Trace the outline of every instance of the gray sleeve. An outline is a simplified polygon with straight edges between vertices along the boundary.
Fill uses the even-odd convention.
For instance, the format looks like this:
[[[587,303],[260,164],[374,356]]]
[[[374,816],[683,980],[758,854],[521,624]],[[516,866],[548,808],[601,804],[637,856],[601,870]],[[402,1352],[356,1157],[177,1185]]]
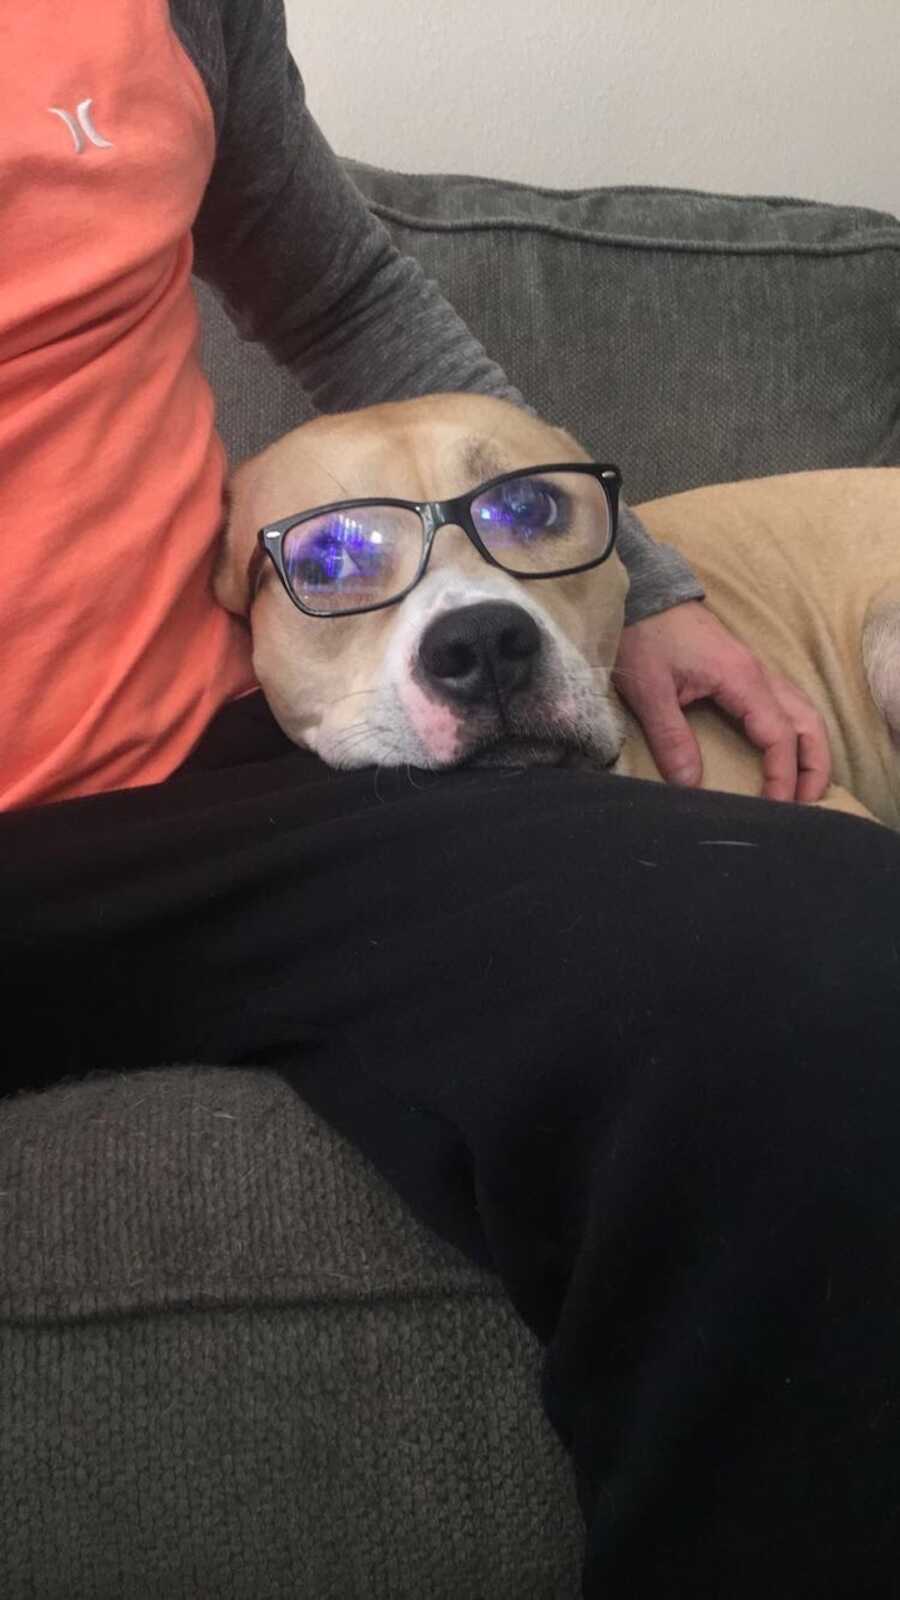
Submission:
[[[323,137],[306,104],[303,83],[287,48],[282,0],[227,0],[221,9],[227,79],[214,169],[194,229],[196,270],[219,291],[243,336],[263,342],[278,361],[296,369],[317,410],[334,411],[431,392],[461,390],[490,393],[521,403],[521,397],[412,258],[399,254],[383,225],[372,214]]]
[[[626,602],[625,623],[629,625],[688,600],[703,600],[705,592],[681,554],[669,545],[654,541],[634,512],[628,506],[620,505],[617,545],[620,556],[628,572],[630,584]]]
[[[306,104],[302,80],[287,48],[283,0],[219,0],[221,32],[214,42],[222,56],[222,91],[217,96],[217,156],[194,230],[196,272],[218,290],[243,336],[263,342],[277,360],[296,370],[317,409],[330,412],[432,392],[467,391],[493,394],[523,405],[524,400],[412,257],[399,254],[382,223],[374,217],[323,137]],[[631,512],[622,515],[619,549],[631,579],[628,622],[703,593],[676,552],[654,542]],[[213,44],[208,12],[203,30],[194,22],[179,29],[208,86],[215,75],[210,66]]]

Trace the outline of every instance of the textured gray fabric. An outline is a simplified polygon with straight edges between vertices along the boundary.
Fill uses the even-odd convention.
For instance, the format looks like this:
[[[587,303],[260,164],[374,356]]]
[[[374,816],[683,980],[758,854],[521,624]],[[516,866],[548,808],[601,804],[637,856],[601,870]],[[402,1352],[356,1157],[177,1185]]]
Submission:
[[[232,466],[259,451],[289,429],[311,419],[317,412],[298,374],[277,363],[261,345],[243,341],[214,291],[197,278],[193,283],[200,308],[203,362],[212,380],[216,403],[217,426]]]
[[[602,458],[618,461],[632,503],[706,483],[810,468],[900,463],[900,221],[875,211],[782,199],[751,199],[655,189],[619,189],[558,192],[480,178],[405,176],[350,163],[347,168],[400,248],[413,252],[516,385],[545,414],[569,428]]]
[[[415,255],[508,375],[541,413],[572,430],[599,458],[615,460],[624,469],[626,497],[633,502],[707,483],[814,468],[900,464],[900,221],[869,210],[779,199],[751,199],[652,189],[549,191],[489,179],[396,175],[347,161],[348,171],[401,249]],[[299,381],[257,350],[240,349],[219,308],[201,291],[207,360],[216,378],[220,430],[233,457],[240,460],[312,413]]]
[[[396,1600],[489,1595],[556,1600],[577,1595],[582,1536],[567,1460],[539,1410],[538,1351],[491,1278],[415,1224],[386,1185],[277,1078],[266,1073],[183,1068],[67,1085],[0,1103],[0,1497],[0,1593],[6,1599],[112,1600],[207,1595],[257,1600],[281,1595]]]

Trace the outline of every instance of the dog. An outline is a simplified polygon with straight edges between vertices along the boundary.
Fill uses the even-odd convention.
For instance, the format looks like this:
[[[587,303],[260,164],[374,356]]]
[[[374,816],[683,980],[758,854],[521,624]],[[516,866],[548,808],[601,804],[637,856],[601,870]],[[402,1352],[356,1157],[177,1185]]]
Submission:
[[[585,569],[537,579],[493,564],[453,514],[434,533],[426,570],[397,602],[347,615],[307,615],[295,605],[260,542],[260,530],[314,508],[378,497],[442,505],[504,475],[524,474],[494,491],[530,526],[539,525],[544,565],[558,561],[547,542],[558,532],[559,504],[523,469],[561,463],[589,465],[590,457],[568,433],[503,400],[470,394],[447,394],[384,404],[307,422],[237,468],[227,492],[227,514],[214,579],[215,597],[251,625],[254,672],[278,723],[290,739],[336,768],[401,764],[424,768],[534,764],[595,766],[626,776],[661,779],[640,727],[624,708],[614,687],[614,665],[624,619],[628,577],[615,549]],[[706,589],[707,607],[772,669],[795,682],[823,712],[830,735],[835,782],[818,803],[900,828],[900,468],[796,474],[688,492],[635,508],[652,534],[680,549]],[[762,753],[710,702],[686,710],[703,755],[703,787],[745,794],[762,792]],[[599,525],[598,495],[614,495],[614,468],[570,479],[577,507],[566,511],[568,529],[580,515],[578,495],[589,496]],[[390,534],[408,583],[421,540],[414,518]],[[356,609],[369,593],[361,578],[350,596]]]

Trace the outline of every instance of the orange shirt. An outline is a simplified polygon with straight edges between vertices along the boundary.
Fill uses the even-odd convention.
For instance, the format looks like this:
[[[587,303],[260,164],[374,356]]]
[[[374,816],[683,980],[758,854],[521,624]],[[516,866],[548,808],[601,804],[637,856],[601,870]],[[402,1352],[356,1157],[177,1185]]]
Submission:
[[[0,213],[3,219],[0,268],[0,807],[8,808],[163,780],[180,764],[220,705],[253,686],[247,633],[215,603],[210,586],[225,469],[224,451],[214,431],[213,400],[198,359],[198,323],[191,283],[191,229],[214,159],[213,115],[198,73],[173,33],[165,0],[27,0],[4,7],[0,21]]]

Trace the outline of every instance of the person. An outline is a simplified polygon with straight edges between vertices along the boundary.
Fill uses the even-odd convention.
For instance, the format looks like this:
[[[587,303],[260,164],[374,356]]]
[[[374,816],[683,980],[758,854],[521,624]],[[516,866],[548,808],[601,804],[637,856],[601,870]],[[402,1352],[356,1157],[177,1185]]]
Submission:
[[[64,27],[46,2],[5,23],[5,237],[0,515],[12,530],[29,506],[28,533],[5,540],[1,809],[162,781],[187,757],[218,710],[253,685],[246,631],[213,602],[208,577],[220,521],[224,460],[196,347],[197,315],[189,279],[192,264],[225,298],[241,326],[299,372],[316,407],[333,411],[439,389],[471,389],[521,399],[411,259],[398,257],[315,126],[286,46],[281,0],[255,5],[185,0],[128,0],[106,26],[84,4]],[[654,544],[626,512],[618,538],[632,583],[619,681],[668,777],[699,780],[699,753],[679,705],[708,693],[739,718],[766,753],[767,794],[780,798],[817,798],[828,781],[825,723],[799,691],[775,678],[696,601],[703,591],[675,551]]]
[[[551,770],[431,775],[332,773],[285,741],[254,691],[245,633],[209,594],[225,467],[197,349],[191,266],[216,287],[243,329],[297,369],[320,410],[455,388],[522,398],[414,263],[395,252],[317,130],[286,47],[281,0],[124,0],[113,10],[36,0],[5,19],[5,203],[0,336],[0,519],[4,523],[3,664],[2,969],[7,1015],[23,1019],[31,1048],[4,1072],[6,1093],[68,1074],[185,1060],[270,1066],[359,1144],[426,1222],[501,1274],[514,1303],[545,1344],[544,1404],[574,1459],[588,1530],[586,1595],[752,1595],[764,1584],[792,1597],[891,1594],[899,1541],[893,1466],[898,1443],[898,992],[895,935],[900,845],[885,829],[846,818],[699,791],[699,754],[681,711],[693,698],[712,696],[764,751],[768,798],[815,800],[830,777],[821,716],[716,623],[686,565],[624,512],[619,545],[633,580],[618,679],[672,788]]]

